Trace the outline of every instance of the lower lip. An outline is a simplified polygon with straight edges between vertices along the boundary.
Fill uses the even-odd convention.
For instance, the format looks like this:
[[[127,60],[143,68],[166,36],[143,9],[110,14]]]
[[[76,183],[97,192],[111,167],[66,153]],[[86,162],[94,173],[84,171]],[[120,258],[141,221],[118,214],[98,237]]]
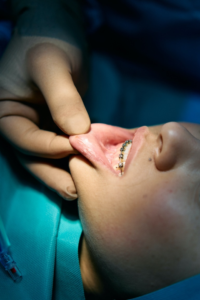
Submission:
[[[144,143],[146,134],[148,133],[148,127],[144,126],[139,128],[138,128],[135,133],[134,137],[132,141],[132,145],[130,151],[126,160],[124,171],[125,173],[131,163],[136,157],[139,151]]]

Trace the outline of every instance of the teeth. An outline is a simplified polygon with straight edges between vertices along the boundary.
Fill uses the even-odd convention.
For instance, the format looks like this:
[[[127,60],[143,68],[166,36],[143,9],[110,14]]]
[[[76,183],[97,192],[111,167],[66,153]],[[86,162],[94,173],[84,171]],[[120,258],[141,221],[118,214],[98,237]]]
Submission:
[[[123,168],[125,163],[121,162],[118,164],[119,168]]]
[[[116,169],[120,170],[119,176],[122,176],[124,173],[124,169],[126,161],[127,158],[132,145],[132,140],[128,140],[123,143],[121,148],[120,149],[121,154],[120,152],[119,156],[119,162],[117,166],[116,165]]]

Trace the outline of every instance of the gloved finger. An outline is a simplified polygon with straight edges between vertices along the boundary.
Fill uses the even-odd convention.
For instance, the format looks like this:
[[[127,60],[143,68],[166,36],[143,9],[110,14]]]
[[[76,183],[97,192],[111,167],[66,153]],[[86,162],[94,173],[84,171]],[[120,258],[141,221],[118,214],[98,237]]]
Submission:
[[[69,142],[68,136],[57,135],[56,133],[44,130],[41,130],[37,124],[39,123],[39,117],[37,113],[34,109],[23,104],[18,102],[10,101],[0,102],[0,131],[3,136],[13,145],[22,152],[26,154],[49,158],[61,158],[73,153],[77,153],[77,151],[73,149]]]
[[[28,69],[31,77],[36,84],[38,86],[44,97],[50,110],[52,117],[57,126],[66,134],[71,135],[79,134],[88,132],[90,125],[90,120],[82,100],[75,86],[71,73],[76,67],[70,65],[66,52],[59,48],[51,44],[41,44],[29,52],[28,59]],[[76,78],[76,71],[73,72]]]
[[[47,162],[38,160],[31,157],[23,154],[17,151],[15,151],[17,157],[21,163],[28,171],[32,173],[32,175],[47,186],[52,190],[56,192],[63,198],[66,200],[75,200],[77,197],[76,189],[74,185],[74,183],[71,177],[71,175],[64,170],[55,166],[55,165],[51,164]]]

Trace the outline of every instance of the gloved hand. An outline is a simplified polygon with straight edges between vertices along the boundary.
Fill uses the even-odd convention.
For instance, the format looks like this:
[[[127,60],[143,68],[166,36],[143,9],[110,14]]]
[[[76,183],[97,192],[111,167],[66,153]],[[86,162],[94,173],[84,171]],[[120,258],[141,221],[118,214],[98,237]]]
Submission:
[[[32,25],[33,32],[29,32],[30,21],[26,28],[20,21],[16,27],[11,40],[0,62],[0,132],[13,146],[20,161],[30,172],[52,189],[56,191],[65,199],[74,199],[77,197],[75,187],[72,179],[69,173],[64,170],[59,168],[53,163],[53,159],[57,159],[65,157],[76,152],[70,144],[67,135],[71,135],[84,133],[88,131],[90,127],[90,120],[81,98],[86,88],[87,72],[85,50],[81,43],[72,41],[69,37],[69,32],[63,28],[58,24],[57,32],[61,31],[64,38],[60,39],[55,38],[53,33],[48,32],[48,22],[44,23],[44,30],[45,36],[37,35],[37,27],[35,33],[34,24]],[[63,134],[57,134],[56,126],[62,130]],[[55,122],[52,128],[51,118]],[[44,159],[51,158],[51,162]]]

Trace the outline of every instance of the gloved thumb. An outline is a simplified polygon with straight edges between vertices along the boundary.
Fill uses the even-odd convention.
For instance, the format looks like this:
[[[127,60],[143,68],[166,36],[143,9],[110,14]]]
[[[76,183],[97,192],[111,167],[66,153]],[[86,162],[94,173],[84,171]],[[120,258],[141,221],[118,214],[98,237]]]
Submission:
[[[81,97],[76,88],[71,73],[75,67],[70,66],[69,60],[67,58],[66,52],[52,44],[48,45],[46,43],[39,46],[36,51],[32,51],[30,57],[29,68],[33,81],[36,83],[44,97],[50,110],[52,117],[57,126],[65,133],[69,135],[82,134],[88,132],[90,128],[90,119],[87,112]]]

